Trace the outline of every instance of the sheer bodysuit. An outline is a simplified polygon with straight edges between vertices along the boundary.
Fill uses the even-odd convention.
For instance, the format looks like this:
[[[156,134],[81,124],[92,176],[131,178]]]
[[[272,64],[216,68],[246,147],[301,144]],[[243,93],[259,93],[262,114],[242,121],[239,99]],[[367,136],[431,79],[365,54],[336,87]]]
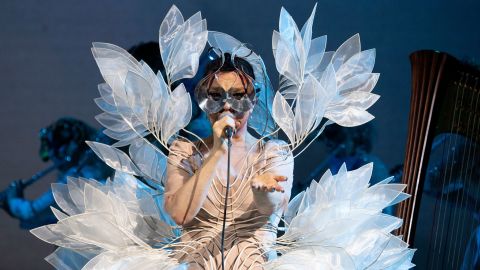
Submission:
[[[240,162],[232,162],[231,171],[231,181],[228,199],[224,251],[226,269],[261,269],[261,264],[277,255],[268,247],[275,242],[278,223],[281,215],[289,199],[293,169],[293,163],[284,142],[274,140],[264,143],[259,141],[256,151],[250,151],[245,158],[236,159]],[[182,245],[177,248],[181,255],[179,261],[189,263],[189,269],[221,269],[221,236],[226,185],[226,168],[217,168],[216,175],[211,185],[206,199],[195,219],[183,226]],[[179,141],[172,143],[167,170],[167,194],[171,188],[180,182],[188,180],[202,164],[202,160],[209,154],[201,149],[200,144],[195,144]],[[261,210],[257,205],[262,200],[253,198],[261,192],[252,190],[249,179],[268,170],[272,171],[276,174],[283,175],[290,179],[285,185],[285,193],[264,193],[268,200],[275,202],[278,206],[270,213]]]

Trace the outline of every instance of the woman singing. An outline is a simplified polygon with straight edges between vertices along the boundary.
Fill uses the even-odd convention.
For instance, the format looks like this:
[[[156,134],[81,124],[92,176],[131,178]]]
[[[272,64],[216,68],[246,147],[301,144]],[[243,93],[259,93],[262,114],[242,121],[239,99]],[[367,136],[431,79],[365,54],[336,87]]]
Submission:
[[[166,72],[166,79],[159,73],[155,74],[145,63],[136,61],[128,52],[112,44],[94,43],[92,50],[96,61],[106,83],[99,85],[100,98],[94,100],[104,112],[95,118],[106,127],[105,133],[117,141],[114,145],[86,142],[104,162],[116,170],[113,180],[103,184],[84,178],[71,178],[66,185],[57,185],[52,188],[59,209],[52,209],[59,222],[31,230],[37,237],[60,247],[46,259],[58,269],[280,269],[407,269],[412,267],[413,250],[391,232],[400,226],[402,220],[382,213],[382,209],[408,198],[402,191],[405,185],[389,183],[392,177],[369,186],[372,169],[371,163],[349,172],[344,164],[334,176],[328,169],[318,181],[313,180],[305,191],[290,199],[294,160],[331,122],[348,128],[361,125],[374,118],[366,110],[378,100],[378,95],[371,93],[380,75],[372,73],[376,50],[361,50],[359,35],[354,35],[334,52],[325,51],[326,36],[312,38],[312,27],[315,9],[301,30],[285,10],[281,10],[279,30],[273,32],[272,47],[279,78],[278,91],[273,91],[262,59],[238,40],[226,34],[206,30],[206,21],[197,13],[185,21],[179,10],[173,5],[161,25],[159,45]],[[207,40],[209,64],[194,93],[198,105],[208,116],[213,132],[211,137],[203,139],[185,129],[191,118],[191,97],[180,80],[195,77]],[[189,140],[180,134],[186,134],[197,139]],[[283,236],[277,237],[277,230],[283,230]]]

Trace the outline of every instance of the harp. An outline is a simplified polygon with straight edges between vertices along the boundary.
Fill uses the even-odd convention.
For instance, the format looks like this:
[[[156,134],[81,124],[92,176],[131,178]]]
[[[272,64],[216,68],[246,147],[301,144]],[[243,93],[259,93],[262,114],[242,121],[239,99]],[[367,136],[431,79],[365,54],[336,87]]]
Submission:
[[[463,63],[448,54],[435,51],[424,50],[415,52],[410,56],[412,68],[412,91],[409,118],[409,127],[403,173],[402,182],[407,184],[407,192],[413,197],[401,204],[397,210],[397,215],[405,220],[397,234],[403,235],[405,241],[418,250],[414,259],[419,269],[479,269],[478,260],[471,257],[480,252],[473,242],[476,236],[480,238],[478,216],[480,212],[480,144],[480,88],[479,82],[480,71],[471,65]]]

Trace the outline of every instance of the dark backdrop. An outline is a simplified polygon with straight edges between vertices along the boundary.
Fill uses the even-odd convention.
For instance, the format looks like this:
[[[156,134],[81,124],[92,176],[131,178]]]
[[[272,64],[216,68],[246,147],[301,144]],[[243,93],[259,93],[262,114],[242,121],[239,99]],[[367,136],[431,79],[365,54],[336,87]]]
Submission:
[[[0,178],[0,188],[6,187],[10,181],[19,178],[26,178],[46,166],[38,157],[39,142],[37,136],[38,130],[59,117],[67,115],[77,117],[97,127],[94,117],[99,111],[91,100],[97,96],[96,85],[102,80],[90,52],[90,46],[93,41],[110,42],[125,48],[141,41],[157,40],[158,28],[172,1],[130,1],[120,0],[98,1],[38,1],[30,0],[16,1],[11,0],[0,2],[0,121],[1,125]],[[375,91],[383,97],[369,110],[377,117],[374,121],[377,133],[373,151],[390,167],[402,163],[406,138],[410,91],[410,70],[408,56],[412,51],[423,49],[434,49],[448,52],[461,59],[474,59],[479,57],[480,34],[477,29],[480,1],[386,1],[382,0],[360,1],[324,1],[319,1],[314,28],[314,36],[328,34],[327,49],[334,50],[345,40],[357,32],[361,34],[363,48],[377,48],[377,60],[375,71],[382,74]],[[277,29],[279,12],[282,5],[290,12],[298,24],[302,25],[310,13],[315,1],[263,1],[255,0],[233,1],[183,1],[174,2],[187,18],[199,9],[207,19],[208,29],[222,31],[235,36],[242,41],[252,44],[256,51],[264,57],[272,78],[276,78],[271,49],[272,30]],[[54,249],[50,246],[42,243],[27,232],[19,230],[17,221],[0,212],[0,269],[50,269],[42,259]],[[304,177],[324,155],[323,147],[315,145],[297,161],[296,177]],[[27,191],[27,197],[34,197],[47,189],[49,178]]]

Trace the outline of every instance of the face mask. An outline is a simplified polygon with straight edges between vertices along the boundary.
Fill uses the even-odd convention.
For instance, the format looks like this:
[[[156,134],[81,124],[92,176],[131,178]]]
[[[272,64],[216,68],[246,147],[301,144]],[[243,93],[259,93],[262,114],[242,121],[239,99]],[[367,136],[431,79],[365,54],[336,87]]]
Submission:
[[[263,135],[272,133],[276,128],[271,115],[272,102],[274,94],[262,59],[245,44],[228,35],[218,32],[211,31],[208,40],[210,47],[207,53],[208,60],[211,62],[208,65],[208,74],[197,86],[195,93],[196,99],[201,109],[208,114],[218,112],[228,103],[234,115],[241,115],[250,109],[252,113],[250,116],[248,124],[256,133]],[[242,86],[244,86],[247,78],[249,86],[245,91],[246,95],[242,97],[232,89],[224,84],[213,84],[215,79],[221,78],[222,72],[232,72],[236,72],[239,80],[243,80]],[[215,89],[225,92],[220,94],[213,91],[212,85],[223,85],[222,89]]]
[[[196,98],[200,108],[208,114],[217,113],[223,109],[227,102],[233,111],[241,113],[246,112],[252,109],[256,101],[256,97],[252,79],[244,73],[238,70],[232,71],[218,71],[204,78],[197,86],[195,92]]]

